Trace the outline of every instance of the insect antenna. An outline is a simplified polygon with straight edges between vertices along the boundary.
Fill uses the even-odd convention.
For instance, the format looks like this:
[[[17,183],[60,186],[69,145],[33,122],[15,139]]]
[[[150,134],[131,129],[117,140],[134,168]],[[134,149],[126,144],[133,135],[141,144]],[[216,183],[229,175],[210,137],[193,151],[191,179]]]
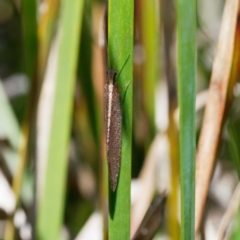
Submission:
[[[116,61],[114,61],[114,63],[113,68],[111,64],[109,51],[108,44],[108,1],[105,2],[107,2],[106,5],[106,9],[104,19],[104,27],[105,29],[104,38],[106,45],[106,50],[107,54],[108,64],[110,70],[115,70],[115,68],[121,53],[126,42],[126,40],[130,30],[130,29],[129,27],[125,37],[124,42],[123,42],[120,50],[119,51]]]
[[[104,19],[105,17],[104,22],[104,37],[106,50],[107,56],[107,61],[108,67],[106,68],[111,69],[112,69],[110,58],[108,46],[108,4],[107,2],[106,7],[105,15]]]
[[[130,29],[129,27],[125,37],[124,42],[123,42],[118,54],[117,58],[113,67],[114,70],[115,68],[121,53],[126,42],[128,34],[129,34]]]

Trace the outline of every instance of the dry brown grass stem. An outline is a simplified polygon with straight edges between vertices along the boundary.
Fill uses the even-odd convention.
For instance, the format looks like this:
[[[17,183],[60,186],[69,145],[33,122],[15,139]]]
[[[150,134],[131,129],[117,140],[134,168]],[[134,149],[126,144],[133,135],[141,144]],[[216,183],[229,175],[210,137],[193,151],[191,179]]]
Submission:
[[[218,144],[220,138],[226,99],[229,78],[232,61],[234,41],[238,10],[239,0],[227,0],[225,6],[221,26],[217,51],[214,61],[209,91],[208,100],[205,111],[198,147],[196,167],[196,205],[195,228],[195,233],[197,234],[199,230],[204,209],[210,181],[216,156]]]

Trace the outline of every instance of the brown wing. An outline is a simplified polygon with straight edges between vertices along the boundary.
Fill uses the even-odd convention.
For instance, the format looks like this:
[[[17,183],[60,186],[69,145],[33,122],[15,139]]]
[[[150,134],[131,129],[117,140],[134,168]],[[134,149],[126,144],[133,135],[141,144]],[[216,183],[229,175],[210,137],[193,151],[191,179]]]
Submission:
[[[105,86],[105,95],[104,99],[105,107],[105,128],[106,140],[108,135],[110,141],[106,141],[107,151],[107,155],[109,171],[109,174],[111,186],[112,191],[115,191],[118,179],[121,157],[121,150],[122,128],[122,116],[120,98],[119,92],[117,86],[113,85],[112,103],[111,106],[111,115],[109,119],[108,118],[109,107],[108,98],[108,86]],[[108,131],[108,121],[110,121],[109,134]]]
[[[105,132],[105,141],[107,138],[107,133],[108,117],[108,84],[105,84],[104,89],[104,124],[105,130],[104,128]],[[106,146],[107,148],[107,145]]]

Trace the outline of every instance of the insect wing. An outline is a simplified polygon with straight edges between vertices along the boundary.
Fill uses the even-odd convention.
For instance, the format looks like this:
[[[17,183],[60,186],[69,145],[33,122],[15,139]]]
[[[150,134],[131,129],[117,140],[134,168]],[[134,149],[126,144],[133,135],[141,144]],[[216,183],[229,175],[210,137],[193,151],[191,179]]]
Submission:
[[[117,184],[120,166],[121,156],[121,148],[122,126],[122,118],[120,98],[118,87],[115,85],[106,84],[104,90],[104,101],[105,133],[107,152],[107,154],[109,173],[111,187],[112,191],[115,191]]]

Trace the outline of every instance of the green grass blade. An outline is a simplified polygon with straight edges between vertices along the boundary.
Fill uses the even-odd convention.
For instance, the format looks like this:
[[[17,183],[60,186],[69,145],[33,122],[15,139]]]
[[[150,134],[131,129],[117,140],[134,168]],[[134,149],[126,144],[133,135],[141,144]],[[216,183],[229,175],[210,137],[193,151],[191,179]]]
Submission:
[[[46,67],[48,55],[51,43],[51,42],[56,24],[58,12],[59,10],[60,0],[49,0],[45,2],[48,6],[47,11],[43,11],[45,12],[41,14],[39,21],[38,30],[38,79],[40,84],[42,83]]]
[[[117,83],[121,91],[121,96],[123,120],[122,125],[123,125],[122,142],[122,152],[120,172],[117,189],[113,194],[109,188],[109,240],[126,239],[130,239],[130,194],[131,172],[131,157],[132,135],[132,74],[133,68],[132,64],[133,58],[133,1],[110,0],[109,4],[108,33],[108,48],[111,65],[118,72],[117,79]]]
[[[231,120],[230,118],[229,124],[228,122],[227,128],[229,136],[229,149],[232,156],[233,161],[235,165],[237,173],[238,173],[238,177],[240,180],[240,150],[238,146],[239,146],[240,140],[240,119]]]
[[[177,0],[177,51],[178,57],[177,61],[178,77],[178,89],[180,113],[180,167],[181,189],[181,239],[194,239],[195,193],[195,114],[196,81],[196,0]]]
[[[21,137],[21,130],[18,122],[11,105],[6,95],[1,80],[0,83],[0,120],[1,118],[0,125],[0,139],[7,139],[10,145],[10,148],[4,148],[1,150],[3,157],[3,158],[6,162],[7,167],[11,174],[12,175],[14,175],[17,169],[17,166],[19,162],[19,157],[17,151],[20,141]]]
[[[50,139],[48,150],[47,165],[45,183],[42,199],[40,200],[38,226],[38,239],[50,240],[55,239],[59,239],[59,233],[62,222],[64,206],[65,185],[67,169],[68,155],[68,150],[70,130],[71,118],[73,103],[75,78],[77,63],[78,51],[80,39],[79,39],[81,28],[84,1],[80,0],[75,1],[63,1],[61,7],[60,24],[59,28],[60,34],[60,44],[58,57],[56,85],[51,124]]]
[[[22,22],[23,28],[24,48],[24,69],[30,79],[32,79],[36,65],[37,51],[37,2],[36,0],[30,1],[25,1],[22,1]]]
[[[21,135],[21,132],[17,119],[9,102],[6,95],[1,80],[0,82],[0,120],[1,118],[0,125],[0,138],[3,139],[7,139],[12,147],[15,149],[18,147]],[[13,173],[14,169],[9,164],[9,169],[13,175]],[[15,162],[14,165],[16,164]]]
[[[94,89],[93,84],[91,72],[92,64],[91,65],[92,59],[92,40],[91,31],[92,19],[89,17],[92,16],[91,7],[92,6],[88,3],[85,7],[84,11],[83,26],[81,37],[81,45],[80,58],[81,64],[79,67],[79,77],[82,89],[87,102],[89,118],[90,125],[92,129],[93,135],[95,141],[99,148],[99,137],[100,127],[101,122],[99,118],[97,103],[96,98],[94,93]]]
[[[156,132],[155,125],[155,96],[156,82],[159,77],[159,70],[160,66],[159,59],[159,37],[160,37],[159,33],[160,29],[159,22],[159,12],[160,8],[158,2],[153,0],[148,0],[146,1],[141,1],[142,7],[141,6],[142,11],[141,16],[142,14],[142,39],[143,45],[145,50],[146,58],[143,65],[143,93],[144,91],[143,100],[144,110],[146,115],[146,119],[148,119],[148,123],[150,130],[148,136],[147,135],[148,145],[152,141],[154,136]]]
[[[240,239],[240,208],[238,208],[238,211],[235,217],[234,222],[234,229],[230,239],[232,240],[236,240]]]

